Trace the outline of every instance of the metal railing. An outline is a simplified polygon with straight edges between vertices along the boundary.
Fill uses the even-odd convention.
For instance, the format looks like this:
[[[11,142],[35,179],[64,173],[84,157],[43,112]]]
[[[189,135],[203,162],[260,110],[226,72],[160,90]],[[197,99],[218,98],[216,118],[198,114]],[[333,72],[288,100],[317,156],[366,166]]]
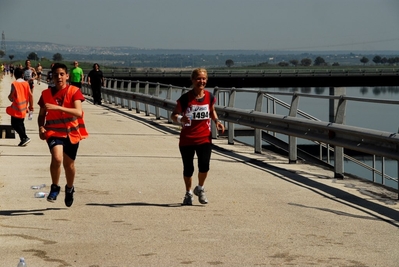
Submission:
[[[237,88],[215,88],[212,92],[220,99],[224,99],[224,105],[216,104],[216,110],[220,119],[225,122],[230,145],[234,143],[234,131],[235,125],[241,125],[254,129],[254,149],[257,154],[262,152],[262,131],[277,133],[289,136],[289,160],[292,164],[297,158],[296,152],[297,148],[296,137],[317,142],[331,150],[330,146],[334,146],[334,166],[336,175],[343,175],[343,165],[344,155],[340,149],[345,148],[381,157],[399,161],[399,134],[352,126],[342,124],[342,118],[345,112],[346,100],[355,101],[378,102],[383,100],[348,97],[342,95],[332,96],[311,95],[298,93],[270,92],[263,90],[256,90]],[[109,103],[121,106],[130,110],[135,109],[137,113],[144,111],[147,116],[154,114],[158,120],[162,117],[161,110],[166,111],[164,116],[171,124],[170,115],[176,104],[176,99],[183,93],[188,90],[187,88],[163,84],[138,81],[130,81],[114,79],[106,79],[106,85],[102,90],[103,99]],[[297,104],[300,97],[309,97],[329,99],[338,102],[335,122],[324,122],[299,110]],[[254,110],[246,110],[235,108],[235,96],[237,92],[255,93],[257,95]],[[268,112],[262,112],[262,103],[265,98],[277,104],[283,106],[289,110],[288,115],[280,115]],[[385,185],[385,178],[397,183],[399,179],[386,175],[384,171],[380,172],[374,168],[358,162],[365,167],[382,176],[382,184]],[[291,104],[284,103],[269,94],[293,96]],[[83,93],[90,94],[90,89],[85,85],[82,89]],[[212,123],[213,138],[217,138],[214,124]],[[159,97],[162,91],[166,92],[166,98]],[[398,105],[399,101],[387,101],[388,103]],[[357,161],[346,155],[347,159]],[[300,119],[297,114],[305,117]],[[173,95],[173,91],[180,92]]]

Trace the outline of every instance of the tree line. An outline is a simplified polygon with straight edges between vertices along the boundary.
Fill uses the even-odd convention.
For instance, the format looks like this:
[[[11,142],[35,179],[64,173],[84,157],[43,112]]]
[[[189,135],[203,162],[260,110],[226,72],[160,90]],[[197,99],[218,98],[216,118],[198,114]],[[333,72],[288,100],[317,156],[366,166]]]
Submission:
[[[325,61],[326,60],[322,57],[318,56],[313,62],[312,59],[308,58],[304,58],[300,61],[295,59],[288,61],[290,62],[282,61],[277,64],[277,65],[281,67],[286,67],[290,65],[297,67],[298,66],[302,66],[307,67],[312,65],[317,66],[329,66],[329,63]],[[399,63],[399,57],[394,57],[388,58],[377,55],[372,60],[376,65],[380,64],[387,65],[385,64],[394,65]],[[363,56],[359,61],[364,65],[368,63],[369,61],[368,57]],[[231,67],[235,63],[231,60],[227,60],[226,63],[226,67]],[[267,62],[265,63],[261,63],[257,65],[257,66],[261,67],[270,64]],[[335,62],[330,65],[333,66],[340,66],[339,62]]]
[[[270,56],[260,55],[239,55],[234,57],[226,55],[227,60],[218,63],[217,59],[221,57],[220,55],[197,55],[196,57],[193,55],[144,55],[124,56],[126,57],[111,56],[107,61],[115,62],[113,66],[126,67],[155,67],[159,64],[159,67],[176,67],[211,66],[215,66],[223,64],[228,67],[239,66],[259,67],[274,66],[286,67],[291,66],[297,67],[298,66],[308,67],[312,65],[315,66],[341,66],[339,58],[334,58],[327,56],[327,60],[321,56],[316,57],[309,54],[303,54],[305,57],[301,59],[290,59],[291,55],[283,55],[274,58]],[[399,63],[399,56],[387,57],[376,55],[370,60],[377,65],[394,65]],[[30,52],[26,58],[35,61],[65,61],[64,56],[59,53],[53,54],[51,60],[44,57],[39,57],[36,52]],[[356,60],[365,66],[370,62],[369,57],[363,56],[361,58],[351,53],[349,56],[353,57],[348,65],[355,65]],[[81,61],[90,60],[87,62],[92,62],[95,58],[85,56],[85,59],[80,59]],[[0,50],[0,58],[5,56],[4,51]],[[14,59],[14,55],[8,55],[11,61]],[[334,61],[329,63],[328,60]],[[101,59],[104,60],[104,55]]]

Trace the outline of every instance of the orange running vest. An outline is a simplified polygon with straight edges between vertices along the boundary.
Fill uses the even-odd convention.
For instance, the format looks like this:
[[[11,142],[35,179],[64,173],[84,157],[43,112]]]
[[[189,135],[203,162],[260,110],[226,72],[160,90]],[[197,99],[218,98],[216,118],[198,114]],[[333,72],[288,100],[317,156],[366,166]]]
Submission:
[[[6,108],[6,113],[11,116],[13,117],[20,118],[25,118],[29,101],[29,97],[30,88],[28,83],[24,81],[25,82],[21,82],[15,81],[12,83],[15,89],[12,95],[13,101],[11,105]]]
[[[88,136],[88,132],[86,130],[83,118],[83,111],[81,118],[62,112],[57,111],[47,110],[46,121],[44,127],[46,130],[45,134],[46,140],[52,137],[57,137],[66,138],[68,135],[72,144],[76,144],[81,140],[86,138]],[[74,108],[73,100],[73,96],[80,88],[73,86],[69,86],[63,100],[62,106],[69,108]],[[51,93],[51,89],[49,88],[42,92],[42,96],[44,103],[49,103],[57,105],[56,101],[53,97]]]

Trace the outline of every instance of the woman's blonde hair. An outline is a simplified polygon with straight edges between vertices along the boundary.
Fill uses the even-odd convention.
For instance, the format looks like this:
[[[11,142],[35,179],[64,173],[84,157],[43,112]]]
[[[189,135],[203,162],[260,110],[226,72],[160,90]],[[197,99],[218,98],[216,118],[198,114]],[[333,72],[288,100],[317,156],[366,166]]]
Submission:
[[[191,79],[196,79],[202,71],[206,76],[207,77],[208,77],[207,70],[203,68],[198,68],[193,70],[191,75]]]

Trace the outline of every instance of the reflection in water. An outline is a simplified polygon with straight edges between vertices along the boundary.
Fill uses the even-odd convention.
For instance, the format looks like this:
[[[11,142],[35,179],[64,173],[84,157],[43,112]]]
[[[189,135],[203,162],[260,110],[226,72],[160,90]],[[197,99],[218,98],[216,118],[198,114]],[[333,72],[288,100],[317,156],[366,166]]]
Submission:
[[[301,90],[302,93],[311,93],[311,87],[302,87]]]
[[[360,92],[363,96],[368,93],[368,87],[361,87],[360,90]]]
[[[316,87],[315,90],[315,94],[321,95],[319,94],[324,94],[326,88],[322,87]]]
[[[356,87],[352,89],[359,88],[360,97],[360,95],[364,97],[364,96],[368,94],[370,88],[372,88],[372,92],[374,96],[378,96],[386,94],[399,94],[399,87]],[[291,88],[278,88],[278,91],[282,91],[297,92],[312,94],[312,87],[293,87]],[[318,95],[322,95],[326,93],[326,89],[328,93],[328,88],[324,87],[315,87],[314,90],[314,94]],[[353,95],[356,96],[356,93]]]

